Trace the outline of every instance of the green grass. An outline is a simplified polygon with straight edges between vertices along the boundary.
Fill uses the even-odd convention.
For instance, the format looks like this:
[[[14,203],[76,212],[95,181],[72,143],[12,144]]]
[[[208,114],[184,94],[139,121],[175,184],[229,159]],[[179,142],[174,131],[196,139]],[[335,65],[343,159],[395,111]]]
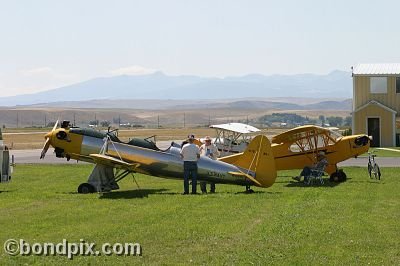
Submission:
[[[380,148],[370,148],[369,151],[374,153],[375,154],[379,157],[400,157],[400,147],[388,147],[391,149],[399,150],[399,152],[387,150],[384,150]],[[366,153],[362,155],[360,156],[362,157],[368,157],[368,154]]]
[[[255,194],[243,194],[243,188],[237,186],[217,185],[217,193],[213,195],[181,196],[183,182],[136,175],[142,190],[137,190],[132,178],[125,179],[121,184],[121,190],[102,195],[97,194],[81,195],[75,193],[77,186],[84,181],[91,170],[91,165],[18,165],[12,183],[0,184],[0,247],[8,238],[23,239],[29,242],[61,242],[64,237],[70,242],[77,242],[81,239],[101,245],[106,242],[139,242],[143,249],[143,256],[137,257],[111,256],[90,257],[78,256],[73,259],[74,264],[194,264],[284,264],[391,265],[400,263],[400,232],[399,228],[400,214],[400,182],[397,168],[382,168],[382,181],[369,180],[366,168],[344,168],[350,180],[339,185],[328,183],[322,186],[306,187],[290,179],[299,171],[286,171],[281,173],[276,183],[269,189],[255,188]],[[64,264],[72,261],[62,256],[9,256],[0,250],[0,264]]]

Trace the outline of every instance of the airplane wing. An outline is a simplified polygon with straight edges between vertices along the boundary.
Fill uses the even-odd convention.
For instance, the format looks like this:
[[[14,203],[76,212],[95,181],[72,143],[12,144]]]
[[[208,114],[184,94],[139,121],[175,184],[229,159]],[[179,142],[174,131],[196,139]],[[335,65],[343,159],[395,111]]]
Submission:
[[[110,156],[99,154],[90,154],[89,156],[93,159],[96,164],[101,164],[107,166],[109,166],[115,168],[120,168],[131,171],[136,171],[134,170],[140,166],[140,164],[138,163],[128,163]]]
[[[260,130],[259,129],[249,125],[241,123],[229,123],[225,124],[211,125],[210,128],[213,128],[223,130],[230,131],[242,134],[248,134],[260,132]]]
[[[76,158],[92,159],[93,159],[92,157],[80,154],[74,153],[68,153],[71,157]]]
[[[296,140],[305,138],[309,134],[316,135],[324,133],[325,133],[329,134],[330,130],[317,126],[309,125],[305,125],[307,126],[301,126],[284,132],[273,137],[271,142],[277,144],[288,142],[296,141]]]

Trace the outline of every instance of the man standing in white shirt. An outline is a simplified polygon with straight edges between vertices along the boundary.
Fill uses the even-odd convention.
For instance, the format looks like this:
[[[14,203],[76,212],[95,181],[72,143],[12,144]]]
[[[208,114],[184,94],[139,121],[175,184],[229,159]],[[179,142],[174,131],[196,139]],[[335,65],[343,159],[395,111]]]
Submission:
[[[200,155],[208,157],[214,160],[216,160],[219,156],[220,154],[217,147],[213,144],[210,137],[208,136],[205,137],[205,142],[200,148]],[[207,189],[206,186],[207,182],[203,181],[201,181],[200,184],[200,186],[202,193],[207,193]],[[210,193],[215,193],[215,184],[214,182],[210,182]]]
[[[185,195],[189,194],[189,176],[191,176],[192,182],[192,194],[197,194],[197,162],[200,157],[200,154],[198,146],[194,143],[194,139],[195,139],[194,135],[189,135],[188,138],[188,143],[182,146],[180,154],[181,157],[184,162],[184,191],[183,195]]]

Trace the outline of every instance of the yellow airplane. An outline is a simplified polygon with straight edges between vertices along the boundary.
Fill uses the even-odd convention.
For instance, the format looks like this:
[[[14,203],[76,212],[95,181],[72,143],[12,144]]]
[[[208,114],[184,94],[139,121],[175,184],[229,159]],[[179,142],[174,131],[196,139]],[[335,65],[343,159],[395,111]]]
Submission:
[[[273,137],[271,143],[272,151],[275,160],[276,170],[302,169],[305,166],[310,166],[316,163],[316,156],[320,151],[324,152],[329,163],[325,170],[330,176],[331,181],[341,182],[346,180],[346,174],[340,169],[338,169],[337,164],[350,158],[358,156],[368,151],[370,144],[370,138],[366,135],[359,135],[343,136],[335,131],[317,126],[307,125],[309,126],[301,126],[287,131]],[[241,157],[243,154],[236,154],[219,159],[228,163],[235,163],[236,159]]]
[[[50,132],[45,135],[45,143],[40,158],[44,158],[50,146],[55,148],[56,157],[83,161],[96,164],[86,183],[82,183],[78,188],[78,193],[107,192],[119,188],[118,182],[131,173],[141,173],[164,178],[183,179],[183,162],[180,157],[180,145],[172,143],[168,149],[162,151],[151,141],[140,139],[134,139],[127,143],[121,142],[113,132],[101,132],[91,129],[70,127],[68,120],[61,123],[61,128],[57,128],[58,121]],[[231,164],[201,156],[198,162],[198,180],[202,180],[216,183],[233,184],[246,186],[246,192],[251,192],[250,186],[269,187],[275,182],[276,176],[275,162],[272,152],[270,142],[267,137],[260,135],[254,138],[243,153]]]

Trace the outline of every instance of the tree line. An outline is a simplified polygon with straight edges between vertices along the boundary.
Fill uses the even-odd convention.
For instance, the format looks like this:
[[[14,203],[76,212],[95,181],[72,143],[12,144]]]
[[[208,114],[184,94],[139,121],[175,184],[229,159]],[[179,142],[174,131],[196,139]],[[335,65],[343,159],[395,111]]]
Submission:
[[[352,117],[348,116],[344,118],[339,116],[330,116],[326,117],[323,115],[319,115],[318,119],[314,119],[307,116],[303,116],[293,113],[272,113],[271,115],[267,115],[261,116],[258,120],[259,123],[269,126],[273,123],[285,123],[288,125],[300,125],[311,124],[325,126],[329,123],[329,126],[336,126],[334,127],[343,126],[351,126],[352,122]]]

